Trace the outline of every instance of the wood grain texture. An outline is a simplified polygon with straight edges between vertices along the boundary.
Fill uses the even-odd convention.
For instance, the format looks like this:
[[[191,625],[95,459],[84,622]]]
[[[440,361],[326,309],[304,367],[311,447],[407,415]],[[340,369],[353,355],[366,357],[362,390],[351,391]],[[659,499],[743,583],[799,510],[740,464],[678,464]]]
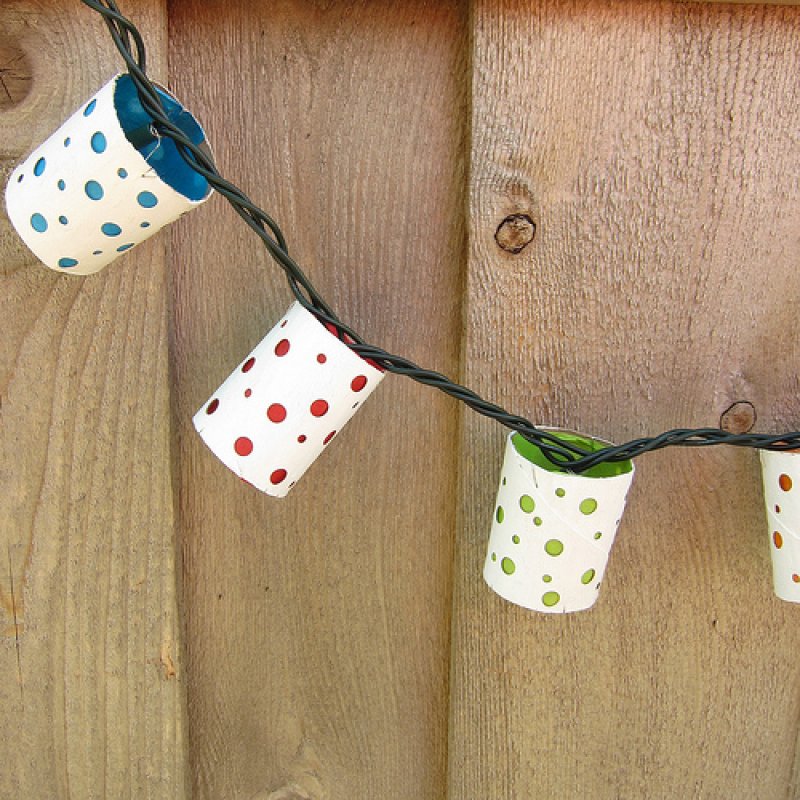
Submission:
[[[0,590],[2,625],[0,641],[0,726],[4,732],[0,798],[184,798],[184,710],[176,603],[174,532],[172,500],[165,237],[144,245],[100,274],[86,278],[59,276],[39,264],[18,238],[4,213],[0,217],[0,319],[4,320],[0,351]],[[0,68],[6,100],[0,105],[0,168],[4,183],[10,169],[118,70],[118,61],[102,21],[78,2],[52,3],[5,0],[0,7]],[[166,77],[166,15],[162,2],[145,0],[134,9],[148,41],[153,75]]]
[[[619,441],[681,425],[712,426],[735,400],[754,403],[762,432],[796,428],[800,417],[796,363],[800,246],[799,147],[800,14],[798,9],[643,2],[474,0],[472,15],[473,94],[465,374],[468,384],[541,423],[565,426]],[[598,604],[590,612],[554,617],[527,612],[495,597],[480,580],[504,436],[496,426],[469,416],[464,432],[454,599],[449,798],[742,798],[800,798],[796,764],[800,694],[800,609],[773,598],[757,455],[731,449],[665,452],[642,458]],[[535,240],[517,256],[500,251],[493,236],[501,219],[515,213],[529,214],[538,227]]]
[[[441,798],[445,792],[452,549],[455,514],[458,409],[453,402],[391,375],[285,500],[263,496],[228,472],[195,435],[189,419],[242,358],[280,318],[292,299],[283,278],[259,244],[218,197],[176,234],[174,271],[176,306],[173,331],[184,562],[192,765],[197,798]],[[221,169],[278,219],[288,234],[290,249],[337,311],[368,338],[452,374],[458,372],[466,146],[466,18],[459,4],[286,0],[276,3],[181,0],[170,5],[172,84],[206,122]]]

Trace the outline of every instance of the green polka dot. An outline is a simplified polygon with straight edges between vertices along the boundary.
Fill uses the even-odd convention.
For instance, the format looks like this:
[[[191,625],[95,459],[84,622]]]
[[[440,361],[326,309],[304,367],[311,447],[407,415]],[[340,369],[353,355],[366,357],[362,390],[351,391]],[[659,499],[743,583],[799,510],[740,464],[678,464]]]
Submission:
[[[504,519],[504,511],[502,507],[503,506],[498,506],[497,510],[496,511],[496,520],[498,523],[502,523]]]
[[[501,562],[501,568],[505,574],[510,575],[514,573],[515,569],[515,564],[511,558],[504,557]]]
[[[545,542],[545,550],[549,555],[554,556],[558,556],[562,553],[564,548],[563,544],[560,540],[552,539]]]
[[[552,576],[548,574],[546,574],[542,576],[543,583],[544,582],[549,584],[552,580]]]
[[[595,540],[599,540],[602,536],[602,532],[599,531],[594,534],[594,538]]]
[[[521,508],[523,512],[528,513],[533,512],[535,505],[534,500],[530,496],[526,494],[521,497],[519,503]]]
[[[512,540],[514,544],[519,544],[520,540],[520,537],[516,534],[512,536]]]
[[[556,496],[560,498],[564,497],[566,493],[564,489],[562,488],[557,488],[555,491]]]
[[[507,483],[507,479],[504,477],[502,480],[502,484],[504,487]]]
[[[538,517],[534,517],[533,521],[534,525],[539,526],[543,525],[542,524],[542,520],[541,518],[537,516]]]
[[[596,500],[593,498],[588,498],[581,501],[579,506],[580,512],[586,515],[592,514],[596,510],[598,505]]]
[[[556,591],[550,591],[545,593],[542,597],[542,601],[545,606],[551,607],[557,604],[560,600],[560,596]]]
[[[594,569],[589,569],[581,575],[581,580],[582,584],[586,585],[590,583],[594,578],[596,573]]]
[[[496,562],[497,558],[497,556],[495,552],[492,552],[491,555],[491,560],[494,562]]]

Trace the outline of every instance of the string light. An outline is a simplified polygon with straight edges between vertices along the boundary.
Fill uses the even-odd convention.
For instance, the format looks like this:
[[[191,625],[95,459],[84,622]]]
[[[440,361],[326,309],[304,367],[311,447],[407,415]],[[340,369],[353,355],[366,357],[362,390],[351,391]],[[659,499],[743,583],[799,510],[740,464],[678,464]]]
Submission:
[[[163,135],[173,140],[184,159],[218,191],[264,244],[269,254],[286,275],[290,288],[297,300],[361,357],[379,365],[383,370],[407,377],[452,396],[478,413],[495,420],[537,446],[552,463],[570,472],[580,473],[605,462],[623,462],[649,452],[671,446],[696,447],[726,444],[734,446],[779,451],[800,449],[800,431],[778,434],[733,434],[718,428],[683,429],[670,430],[653,437],[638,438],[623,444],[592,451],[537,427],[523,417],[509,412],[437,372],[420,367],[402,356],[394,355],[375,345],[367,343],[335,314],[294,259],[289,254],[285,237],[278,224],[239,188],[220,175],[209,153],[196,145],[168,118],[157,90],[146,74],[146,48],[141,35],[133,23],[122,14],[114,0],[81,0],[85,5],[102,15],[116,47],[124,61],[138,92],[142,105],[154,121],[151,129],[153,140]]]

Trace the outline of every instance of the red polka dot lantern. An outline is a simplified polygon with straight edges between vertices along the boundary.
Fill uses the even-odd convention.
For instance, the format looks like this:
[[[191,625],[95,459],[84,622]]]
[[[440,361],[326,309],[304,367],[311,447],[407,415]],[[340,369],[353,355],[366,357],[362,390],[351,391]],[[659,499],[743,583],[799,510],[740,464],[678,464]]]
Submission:
[[[771,558],[773,570],[773,587],[778,598],[791,602],[800,603],[800,452],[780,452],[761,450],[760,454]]]
[[[133,81],[127,74],[116,76],[85,104],[11,173],[5,194],[8,216],[22,239],[40,260],[56,271],[84,276],[99,270],[183,214],[205,201],[212,193],[207,181],[186,163],[171,140],[161,137],[152,129],[150,117],[140,103]],[[205,146],[205,136],[197,121],[170,95],[161,89],[161,99],[168,116],[197,146]]]
[[[207,445],[223,463],[241,478],[267,494],[280,497],[285,495],[334,439],[384,377],[384,373],[361,358],[333,334],[299,303],[295,303],[282,320],[257,346],[195,415],[193,421],[196,429]]]
[[[625,505],[634,470],[632,462],[603,463],[580,475],[567,473],[553,465],[539,449],[518,434],[511,434],[508,438],[484,569],[484,578],[489,586],[504,599],[526,608],[547,613],[564,613],[588,609],[596,601],[610,552]],[[566,431],[550,431],[563,441],[578,444],[589,449],[600,449],[606,443]]]

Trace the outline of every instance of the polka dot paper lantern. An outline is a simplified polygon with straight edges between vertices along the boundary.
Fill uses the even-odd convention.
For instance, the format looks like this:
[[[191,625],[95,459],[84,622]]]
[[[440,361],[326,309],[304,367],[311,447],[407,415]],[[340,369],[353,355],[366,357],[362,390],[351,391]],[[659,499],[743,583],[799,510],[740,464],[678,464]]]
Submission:
[[[553,465],[538,448],[518,434],[511,434],[508,439],[484,569],[484,579],[493,590],[506,600],[529,609],[549,613],[564,613],[587,609],[595,603],[634,472],[633,462],[603,463],[580,475],[566,473]],[[560,438],[594,451],[607,443],[563,431],[550,431]]]
[[[283,319],[244,360],[193,418],[195,428],[208,446],[222,462],[243,479],[267,494],[284,497],[383,379],[384,373],[360,357],[328,330],[299,303],[294,303]]]
[[[94,273],[209,197],[211,190],[206,180],[185,163],[172,140],[156,136],[151,128],[152,120],[141,105],[133,82],[127,74],[114,77],[11,173],[5,195],[8,216],[21,237],[37,257],[54,270],[79,276]],[[162,91],[161,96],[168,115],[198,146],[203,146],[206,138],[198,123],[173,97]]]
[[[769,544],[773,569],[773,583],[775,594],[781,599],[795,603],[800,602],[800,452],[777,452],[761,450],[760,454],[769,537]]]

